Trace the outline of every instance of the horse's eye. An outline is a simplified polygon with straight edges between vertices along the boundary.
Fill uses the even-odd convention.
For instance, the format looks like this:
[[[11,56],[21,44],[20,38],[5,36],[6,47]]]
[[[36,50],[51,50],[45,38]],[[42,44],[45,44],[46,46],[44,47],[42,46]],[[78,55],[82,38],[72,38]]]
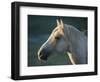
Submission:
[[[58,40],[61,38],[58,36],[56,36],[55,39]]]

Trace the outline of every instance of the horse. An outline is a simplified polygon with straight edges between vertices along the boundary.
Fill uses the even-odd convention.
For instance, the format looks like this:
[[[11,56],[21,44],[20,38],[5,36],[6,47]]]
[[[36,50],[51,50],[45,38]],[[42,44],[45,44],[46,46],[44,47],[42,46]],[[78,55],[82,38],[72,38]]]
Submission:
[[[60,52],[66,52],[66,54],[69,58],[72,65],[81,64],[87,64],[87,54],[88,56],[87,51],[87,38],[83,33],[73,26],[68,24],[64,24],[61,18],[59,21],[57,18],[56,22],[56,26],[50,35],[46,42],[44,42],[44,43],[40,48],[38,51],[38,58],[39,60],[43,60],[46,61],[51,54],[55,51],[59,53]]]

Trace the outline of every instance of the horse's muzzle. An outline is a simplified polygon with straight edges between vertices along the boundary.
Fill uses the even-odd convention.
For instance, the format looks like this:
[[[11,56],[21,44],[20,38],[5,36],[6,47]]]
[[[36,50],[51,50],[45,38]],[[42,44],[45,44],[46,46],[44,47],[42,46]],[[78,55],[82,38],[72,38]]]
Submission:
[[[42,50],[38,52],[38,59],[41,60],[45,60],[46,61],[49,55],[49,54],[46,50]]]
[[[42,54],[41,52],[38,56],[39,60],[45,60],[46,62],[47,58],[43,53]]]

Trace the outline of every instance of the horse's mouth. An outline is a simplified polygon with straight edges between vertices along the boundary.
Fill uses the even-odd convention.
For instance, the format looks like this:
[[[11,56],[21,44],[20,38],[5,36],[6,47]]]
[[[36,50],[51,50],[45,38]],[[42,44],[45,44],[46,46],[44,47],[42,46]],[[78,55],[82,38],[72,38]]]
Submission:
[[[40,60],[42,60],[47,61],[47,57],[42,55],[41,55],[37,58]]]
[[[40,54],[38,57],[39,60],[47,61],[49,55],[45,54]]]

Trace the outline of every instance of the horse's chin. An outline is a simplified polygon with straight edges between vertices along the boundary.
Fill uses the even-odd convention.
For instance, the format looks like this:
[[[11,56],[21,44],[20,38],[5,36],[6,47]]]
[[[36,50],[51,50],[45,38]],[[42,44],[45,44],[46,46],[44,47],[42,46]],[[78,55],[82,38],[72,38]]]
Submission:
[[[41,62],[46,63],[48,61],[46,60],[41,60]]]
[[[45,61],[47,61],[47,56],[46,58],[44,57],[45,58],[40,58],[40,60]]]

